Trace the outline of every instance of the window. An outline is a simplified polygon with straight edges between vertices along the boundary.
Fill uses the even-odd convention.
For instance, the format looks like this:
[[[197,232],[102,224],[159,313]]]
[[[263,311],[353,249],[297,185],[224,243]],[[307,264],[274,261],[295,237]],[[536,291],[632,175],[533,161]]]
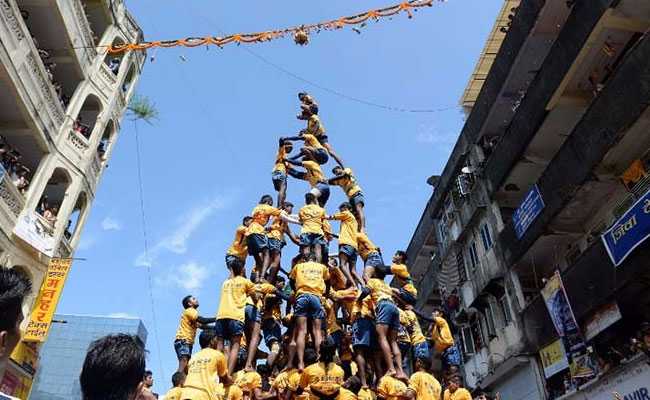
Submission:
[[[487,328],[488,337],[492,338],[490,337],[496,336],[496,320],[495,315],[492,308],[492,302],[489,302],[485,310],[485,317]]]
[[[504,320],[504,324],[507,325],[511,322],[513,321],[507,296],[503,295],[499,300],[499,303],[501,311],[503,315]]]
[[[456,262],[458,270],[460,282],[464,282],[468,280],[468,278],[462,250],[459,250],[456,255]]]
[[[492,248],[493,244],[488,224],[483,224],[480,229],[481,238],[482,240],[483,246],[486,252],[490,250]]]
[[[467,355],[475,353],[474,340],[473,340],[471,327],[466,326],[461,328],[461,336],[463,347],[463,353]]]
[[[471,241],[469,247],[469,252],[472,269],[472,271],[475,271],[479,263],[478,252],[477,253],[476,243],[475,241]]]
[[[444,243],[446,240],[446,233],[447,235],[446,228],[446,223],[441,220],[440,221],[438,226],[439,230],[440,241]]]
[[[481,349],[484,345],[484,339],[483,332],[479,316],[475,316],[470,323],[471,335],[473,339],[473,345],[476,350]]]

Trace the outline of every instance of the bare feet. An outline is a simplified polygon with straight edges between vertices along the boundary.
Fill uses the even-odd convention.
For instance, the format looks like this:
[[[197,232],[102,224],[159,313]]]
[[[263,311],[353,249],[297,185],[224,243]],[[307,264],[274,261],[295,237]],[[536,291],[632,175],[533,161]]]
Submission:
[[[394,377],[397,379],[406,383],[408,383],[408,376],[403,372],[399,372],[401,373],[397,373]]]
[[[396,377],[397,373],[395,369],[393,368],[389,368],[384,375],[387,376],[389,376]]]
[[[246,365],[244,370],[246,371],[244,372],[250,372],[254,371],[253,367],[250,365]]]
[[[299,363],[298,366],[298,370],[301,374],[302,373],[304,369],[304,365],[303,363]]]

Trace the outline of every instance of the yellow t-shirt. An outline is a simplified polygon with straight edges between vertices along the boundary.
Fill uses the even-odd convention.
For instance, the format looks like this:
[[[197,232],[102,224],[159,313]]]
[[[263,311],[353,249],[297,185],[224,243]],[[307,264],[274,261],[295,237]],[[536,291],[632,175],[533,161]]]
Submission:
[[[334,298],[346,311],[349,316],[353,318],[354,310],[354,306],[359,295],[359,291],[353,286],[351,287],[338,290],[331,292]],[[330,277],[330,282],[332,282],[332,277]]]
[[[370,289],[370,296],[374,304],[378,304],[382,300],[388,300],[392,301],[392,291],[391,287],[382,280],[375,278],[370,278],[367,284],[368,289]]]
[[[182,392],[181,399],[202,400],[211,400],[223,397],[223,386],[219,383],[220,377],[227,375],[227,362],[224,354],[217,350],[210,348],[205,348],[200,351],[191,357],[188,366],[188,371]]]
[[[277,208],[271,206],[267,204],[258,204],[253,210],[251,214],[253,219],[248,229],[248,234],[265,234],[265,226],[268,222],[271,216],[277,217],[281,214],[281,210]]]
[[[183,340],[190,344],[194,344],[196,332],[198,325],[197,320],[199,315],[197,310],[192,307],[186,309],[182,312],[178,329],[176,335],[175,340]]]
[[[337,213],[333,215],[334,220],[340,221],[340,228],[338,241],[340,245],[348,245],[352,247],[356,250],[357,248],[357,244],[358,224],[356,219],[351,212],[346,210],[346,211]]]
[[[454,344],[454,340],[450,330],[447,322],[444,318],[440,317],[434,317],[435,322],[432,326],[432,330],[431,335],[432,339],[435,343],[435,348],[438,353],[441,353]]]
[[[397,339],[398,343],[402,343],[411,344],[411,339],[409,333],[410,321],[407,315],[403,310],[399,309],[399,313],[400,327],[397,334]]]
[[[409,389],[405,383],[389,375],[386,375],[381,378],[377,387],[377,394],[381,396],[386,400],[402,400],[401,397],[405,396]]]
[[[247,245],[246,241],[247,231],[247,227],[240,225],[236,231],[234,240],[227,252],[228,255],[232,255],[245,260],[247,256]]]
[[[358,400],[376,400],[376,396],[374,392],[370,389],[368,388],[362,388],[358,393],[357,398],[358,396]]]
[[[165,400],[179,400],[181,399],[182,389],[181,387],[174,387],[167,392],[164,397]]]
[[[410,338],[413,345],[419,344],[425,342],[426,342],[426,338],[423,334],[416,314],[411,310],[406,310],[404,312],[408,320],[408,326],[407,330],[409,331]]]
[[[311,262],[299,263],[293,267],[290,273],[290,278],[295,280],[296,295],[305,294],[313,294],[320,297],[324,294],[326,287],[326,282],[329,278],[329,273],[328,269],[325,265],[309,261]]]
[[[338,322],[337,317],[337,312],[336,314],[337,309],[335,303],[331,299],[327,298],[324,303],[326,315],[327,329],[327,334],[330,335],[335,332],[339,331],[342,329]]]
[[[286,158],[287,152],[286,145],[284,145],[279,147],[274,166],[273,171],[273,172],[278,171],[286,174],[287,169],[286,167],[286,163],[284,162],[284,158]]]
[[[306,177],[311,186],[315,187],[317,183],[322,182],[326,182],[326,178],[321,169],[319,164],[317,162],[308,160],[303,160],[302,165],[306,171]]]
[[[335,177],[334,183],[339,186],[345,191],[346,195],[350,198],[362,191],[361,187],[358,184],[353,172],[350,168],[344,168],[344,175],[340,177]]]
[[[325,135],[326,131],[318,115],[311,115],[308,120],[307,131],[308,133],[312,134],[317,137],[319,137],[323,135]]]
[[[282,219],[283,218],[279,217],[274,217],[271,223],[270,227],[270,231],[266,234],[269,239],[273,239],[281,241],[284,241],[284,235],[286,224]]]
[[[240,387],[234,384],[232,384],[225,388],[225,399],[228,400],[243,400],[244,398],[243,392]]]
[[[245,371],[239,371],[235,376],[234,382],[242,390],[245,395],[251,396],[255,389],[262,387],[262,379],[259,373],[252,371],[247,372]]]
[[[302,225],[301,234],[306,233],[311,233],[320,235],[324,235],[323,226],[323,222],[325,218],[325,210],[317,204],[310,204],[302,207],[299,212],[299,220]]]
[[[441,386],[434,376],[428,373],[421,371],[413,373],[409,380],[409,385],[416,393],[416,400],[440,399],[441,391]]]
[[[330,274],[330,284],[332,289],[337,290],[342,290],[346,288],[346,280],[345,276],[339,267],[329,268]]]
[[[369,254],[373,252],[378,252],[379,248],[371,242],[367,235],[363,232],[357,232],[357,246],[359,254],[364,261],[367,259]]]
[[[391,273],[395,275],[397,277],[403,280],[412,280],[410,274],[406,265],[404,264],[397,264],[393,263],[392,265],[391,263]]]
[[[347,389],[341,387],[339,393],[335,400],[356,400],[358,399],[357,395]]]
[[[220,302],[217,315],[217,319],[231,319],[243,322],[245,319],[245,307],[248,296],[252,295],[255,291],[255,285],[249,280],[241,276],[235,276],[237,277],[227,279],[222,285]]]
[[[334,362],[327,364],[319,362],[311,365],[304,369],[300,382],[300,387],[309,391],[327,395],[333,395],[339,390],[344,380],[344,372],[342,368]],[[318,400],[320,398],[313,395],[309,397],[314,400]]]
[[[312,147],[316,149],[324,149],[324,148],[316,137],[317,136],[315,136],[311,134],[307,133],[303,135],[304,142],[306,146]]]
[[[444,392],[444,400],[472,400],[471,394],[466,389],[462,388],[459,388],[452,394],[447,388]]]
[[[374,305],[371,296],[366,296],[363,300],[354,302],[353,311],[352,315],[353,319],[360,318],[374,318]]]

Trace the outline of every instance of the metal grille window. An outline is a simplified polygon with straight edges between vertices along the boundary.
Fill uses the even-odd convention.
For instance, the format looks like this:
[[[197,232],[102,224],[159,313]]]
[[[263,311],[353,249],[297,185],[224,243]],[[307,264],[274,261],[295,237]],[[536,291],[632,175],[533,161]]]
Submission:
[[[503,315],[505,325],[507,325],[511,322],[513,321],[507,296],[505,295],[499,299],[499,303],[501,311]]]
[[[482,240],[483,246],[486,252],[490,250],[492,248],[493,244],[488,224],[483,224],[480,229],[481,238]]]
[[[471,337],[472,335],[474,348],[477,350],[483,348],[485,342],[483,337],[483,333],[479,316],[475,316],[470,323]]]
[[[471,241],[469,247],[469,252],[472,269],[472,271],[475,271],[479,263],[478,253],[477,250],[476,243],[475,241]]]
[[[463,353],[467,355],[475,354],[474,340],[473,340],[471,327],[466,326],[461,328],[461,336],[463,348]]]
[[[491,337],[496,336],[496,320],[495,315],[492,308],[492,302],[489,302],[486,308],[485,309],[485,317],[487,328],[488,337]]]
[[[468,277],[464,260],[464,258],[462,250],[458,250],[456,254],[456,260],[459,276],[460,282],[464,282],[468,280]]]

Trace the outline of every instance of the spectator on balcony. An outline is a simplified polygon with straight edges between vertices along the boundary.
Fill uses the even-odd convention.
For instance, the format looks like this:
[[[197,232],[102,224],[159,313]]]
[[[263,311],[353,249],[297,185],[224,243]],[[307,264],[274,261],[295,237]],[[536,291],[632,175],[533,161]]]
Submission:
[[[71,228],[72,222],[72,220],[68,220],[68,222],[64,231],[64,236],[66,240],[70,240],[72,236]]]
[[[19,169],[17,170],[12,178],[14,184],[20,193],[24,195],[27,191],[30,183],[27,177],[28,172],[29,174],[29,170],[26,166],[21,165]]]
[[[83,124],[83,121],[81,116],[79,116],[75,122],[73,124],[73,130],[87,139],[89,139],[90,135],[90,127],[87,125]]]
[[[119,58],[112,58],[109,62],[108,66],[111,71],[113,72],[113,74],[117,76],[119,72],[119,70],[121,63],[121,59]]]
[[[102,140],[99,144],[97,148],[97,154],[100,160],[103,161],[105,160],[106,146],[106,140]]]
[[[54,227],[56,223],[57,219],[57,215],[59,210],[58,207],[49,207],[44,211],[43,216],[47,222],[48,222]]]

